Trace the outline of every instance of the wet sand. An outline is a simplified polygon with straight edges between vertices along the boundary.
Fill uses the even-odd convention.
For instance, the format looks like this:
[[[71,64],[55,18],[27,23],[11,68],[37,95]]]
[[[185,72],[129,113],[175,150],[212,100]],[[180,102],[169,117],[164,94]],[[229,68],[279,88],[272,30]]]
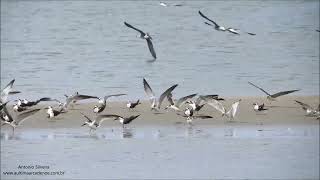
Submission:
[[[309,104],[314,107],[317,107],[319,100],[319,96],[284,96],[270,103],[265,97],[231,97],[222,102],[228,110],[232,103],[240,99],[241,99],[238,111],[233,123],[244,125],[304,125],[319,125],[319,120],[313,117],[309,117],[305,116],[305,111],[293,100],[297,100]],[[126,116],[140,114],[142,115],[127,126],[137,127],[145,125],[170,125],[180,123],[186,123],[186,118],[179,115],[172,110],[167,111],[163,109],[167,105],[167,101],[164,102],[159,112],[150,111],[150,105],[149,101],[142,101],[142,103],[132,110],[126,108],[126,102],[107,102],[107,108],[99,114],[116,114]],[[92,110],[97,103],[96,101],[84,101],[74,105],[67,113],[65,113],[51,119],[47,118],[46,109],[40,110],[40,112],[25,120],[19,129],[28,128],[75,128],[80,127],[82,123],[86,120],[80,113],[81,112],[92,118],[96,117]],[[208,119],[193,119],[193,125],[212,125],[223,126],[228,122],[226,117],[223,118],[219,112],[209,105],[205,105],[198,115],[209,115],[213,117]],[[255,112],[252,105],[254,102],[265,103],[265,105],[268,110],[264,112]],[[115,127],[120,126],[119,122],[106,119],[100,127]],[[48,106],[43,104],[38,106],[41,108]],[[181,109],[185,109],[184,105]]]
[[[46,118],[45,109],[26,120],[21,127],[17,128],[14,136],[9,126],[1,127],[1,179],[70,179],[74,178],[95,179],[117,178],[126,179],[162,179],[173,178],[184,179],[188,178],[201,179],[205,178],[238,179],[319,179],[319,121],[314,118],[305,116],[305,112],[292,100],[296,99],[316,107],[319,102],[319,96],[286,96],[269,105],[264,97],[242,97],[238,114],[233,123],[229,123],[221,117],[221,114],[209,106],[204,107],[201,114],[214,116],[213,118],[194,120],[194,126],[187,126],[185,117],[178,116],[175,112],[160,111],[164,114],[154,114],[149,110],[149,101],[144,101],[134,110],[128,110],[125,106],[126,102],[109,102],[106,109],[102,114],[118,114],[122,115],[141,114],[139,118],[123,129],[119,122],[107,120],[94,133],[89,134],[87,127],[80,127],[85,120],[79,112],[83,112],[90,117],[95,117],[92,109],[96,102],[85,102],[74,106],[74,109],[59,117],[52,119]],[[31,172],[51,172],[62,171],[64,175],[51,175],[47,176],[33,175],[8,175],[3,173],[20,171]],[[272,106],[266,114],[258,114],[252,110],[252,103],[257,102],[264,102],[267,106]],[[33,166],[40,165],[49,167],[49,169],[18,169],[19,165]],[[223,104],[228,106],[240,97],[228,98]]]

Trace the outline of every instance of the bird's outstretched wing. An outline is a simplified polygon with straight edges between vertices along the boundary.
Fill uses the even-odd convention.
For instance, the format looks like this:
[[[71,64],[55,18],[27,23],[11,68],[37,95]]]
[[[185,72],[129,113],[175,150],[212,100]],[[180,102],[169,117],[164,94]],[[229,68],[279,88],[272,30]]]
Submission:
[[[167,95],[167,100],[169,101],[170,105],[174,105],[174,102],[172,98],[172,93],[171,93]]]
[[[311,106],[302,102],[295,100],[295,102],[296,102],[300,105],[301,105],[303,109],[313,109]]]
[[[122,116],[111,114],[107,114],[105,115],[98,115],[96,119],[97,124],[101,125],[100,124],[105,120],[112,119],[114,119]]]
[[[106,100],[111,97],[114,97],[126,95],[128,94],[112,94],[114,95],[109,95],[104,97],[104,100]]]
[[[215,22],[207,17],[203,14],[202,15],[201,11],[198,11],[201,16],[211,22],[217,27],[219,27],[219,25]]]
[[[168,94],[172,94],[171,93],[178,85],[179,84],[176,84],[172,86],[162,93],[159,98],[158,105],[158,109],[160,109],[160,107],[162,103],[162,102],[166,96],[170,95]]]
[[[92,120],[90,118],[81,112],[79,113],[89,121],[87,122],[90,122],[91,124]]]
[[[263,89],[254,84],[250,82],[248,82],[249,84],[259,89],[269,96],[272,96],[270,94]]]
[[[213,107],[217,110],[223,114],[227,113],[226,112],[226,111],[223,105],[218,101],[214,99],[209,102],[206,103]]]
[[[22,113],[18,115],[17,114],[16,120],[17,124],[20,124],[30,116],[38,112],[40,109],[35,109]]]
[[[21,93],[20,91],[10,91],[9,94],[11,95]]]
[[[139,32],[140,34],[141,32],[141,36],[145,36],[145,33],[139,29],[136,28],[126,22],[123,23],[128,27],[133,29]]]
[[[214,118],[212,116],[206,115],[196,115],[192,117],[202,119]]]
[[[5,102],[7,99],[8,95],[12,89],[13,84],[15,81],[15,79],[14,79],[10,81],[1,92],[1,96],[0,94],[1,98],[1,102]]]
[[[141,115],[139,114],[140,115],[136,115],[130,116],[130,117],[125,119],[124,124],[128,124],[129,123]]]
[[[237,112],[238,107],[241,100],[240,98],[240,100],[232,104],[231,108],[228,112],[228,114],[231,113],[232,117],[235,117],[236,112]]]
[[[143,80],[144,90],[147,95],[149,98],[152,104],[154,100],[155,102],[156,97],[155,99],[155,95],[152,90],[150,86],[146,80],[144,78]]]
[[[149,50],[154,59],[156,59],[156,53],[153,46],[152,42],[150,38],[149,38],[147,39],[146,39]]]
[[[273,98],[274,98],[288,94],[298,91],[300,90],[290,90],[288,91],[284,91],[276,93],[270,96]]]
[[[186,96],[182,97],[177,101],[176,106],[179,107],[180,107],[181,103],[182,104],[187,100],[191,98],[192,98],[198,94],[193,94]]]
[[[2,104],[0,106],[0,111],[5,107],[8,102],[6,102]]]

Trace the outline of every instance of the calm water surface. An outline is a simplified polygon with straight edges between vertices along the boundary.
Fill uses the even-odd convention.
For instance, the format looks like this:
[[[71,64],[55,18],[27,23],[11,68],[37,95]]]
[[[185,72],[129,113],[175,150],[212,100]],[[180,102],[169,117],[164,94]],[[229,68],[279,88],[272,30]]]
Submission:
[[[63,99],[63,94],[71,94],[75,91],[101,96],[116,92],[128,93],[130,98],[144,98],[142,83],[143,76],[147,79],[157,94],[172,84],[177,83],[181,86],[174,91],[178,94],[188,94],[192,92],[204,93],[218,93],[225,96],[236,95],[263,95],[258,90],[248,85],[246,81],[252,81],[272,92],[288,89],[301,88],[300,95],[316,95],[319,91],[319,32],[314,31],[319,28],[319,1],[196,1],[186,1],[182,7],[160,7],[157,1],[13,1],[1,1],[1,87],[13,78],[16,78],[16,89],[26,92],[18,96],[37,98],[41,95]],[[256,36],[250,36],[244,33],[240,36],[216,31],[204,24],[204,19],[199,16],[198,9],[223,26],[237,28],[241,30],[256,33]],[[152,59],[145,41],[136,38],[137,32],[124,26],[124,20],[151,34],[158,59],[154,62],[148,62]]]
[[[19,129],[13,137],[10,131],[1,131],[1,178],[23,178],[27,176],[5,176],[2,172],[13,171],[19,171],[17,165],[37,165],[50,166],[50,170],[62,171],[66,173],[62,176],[30,176],[34,178],[87,178],[91,179],[112,178],[224,178],[242,179],[244,178],[255,179],[303,179],[308,178],[319,179],[319,127],[305,126],[286,127],[276,126],[239,126],[229,125],[225,127],[203,126],[197,126],[189,127],[183,124],[178,124],[171,126],[132,127],[125,129],[116,127],[112,128],[100,128],[94,135],[88,135],[87,128],[77,129]]]

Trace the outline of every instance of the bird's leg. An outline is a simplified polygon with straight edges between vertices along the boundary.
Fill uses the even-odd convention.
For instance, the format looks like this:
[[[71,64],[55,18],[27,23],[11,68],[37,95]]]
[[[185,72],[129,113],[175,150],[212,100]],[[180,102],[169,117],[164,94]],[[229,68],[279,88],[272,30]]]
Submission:
[[[16,127],[12,126],[13,130],[12,132],[12,136],[14,136],[15,132],[15,128]]]

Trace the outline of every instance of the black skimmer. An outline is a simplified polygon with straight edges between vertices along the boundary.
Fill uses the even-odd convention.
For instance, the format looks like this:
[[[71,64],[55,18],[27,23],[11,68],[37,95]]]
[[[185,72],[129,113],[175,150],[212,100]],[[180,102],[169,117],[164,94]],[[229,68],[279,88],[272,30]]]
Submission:
[[[159,110],[163,100],[164,100],[164,98],[168,96],[178,85],[179,84],[176,84],[172,86],[162,93],[159,98],[158,103],[156,97],[147,81],[144,79],[143,78],[143,82],[145,93],[147,94],[150,99],[151,103],[151,110]]]
[[[197,101],[190,100],[186,101],[187,104],[192,107],[193,111],[196,112],[200,111],[204,106],[206,103],[206,101],[208,101],[212,99],[218,100],[221,101],[219,100],[224,100],[223,98],[219,98],[218,95],[199,95],[199,97],[195,100]],[[202,103],[201,105],[202,101],[204,101],[203,105]]]
[[[192,119],[191,118],[193,115],[193,109],[186,108],[186,111],[185,109],[184,113],[187,117],[187,123],[190,124],[192,123]]]
[[[13,110],[16,112],[21,112],[27,110],[27,108],[25,107],[19,106],[18,104],[14,104],[13,106]]]
[[[137,105],[141,104],[139,99],[135,102],[130,102],[130,101],[126,104],[127,108],[132,109],[136,107]]]
[[[316,29],[317,32],[320,32],[320,30],[318,30]]]
[[[226,27],[220,26],[215,22],[207,17],[203,14],[200,12],[202,11],[198,11],[198,12],[200,15],[201,16],[207,20],[213,23],[215,27],[214,28],[219,31],[225,31],[228,29],[224,28]],[[204,23],[211,26],[213,26],[213,25],[207,22]]]
[[[13,129],[13,134],[15,129],[18,126],[25,120],[30,116],[38,112],[41,109],[35,109],[25,112],[22,113],[17,115],[14,120],[13,118],[10,114],[5,106],[3,108],[4,113],[6,116],[6,117],[2,119],[3,124],[2,125],[2,126],[8,124],[6,125],[10,125]]]
[[[318,109],[316,109],[305,103],[295,100],[295,102],[299,104],[302,108],[302,109],[306,111],[306,116],[316,117],[320,117],[320,104],[318,105]]]
[[[205,16],[201,11],[198,11],[199,14],[204,18],[209,21],[213,23],[214,24],[211,24],[207,22],[205,22],[205,24],[210,26],[214,26],[214,28],[218,31],[227,31],[234,34],[240,35],[239,30],[239,29],[232,28],[228,27],[230,28],[226,28],[222,26],[220,26],[214,21]],[[247,34],[252,35],[256,35],[256,34],[248,32],[246,32]]]
[[[160,2],[159,5],[166,7],[168,6],[166,3],[162,2]]]
[[[47,107],[47,112],[45,112],[49,115],[46,117],[51,118],[58,116],[60,114],[64,113],[66,112],[62,110],[64,110],[61,106],[60,110],[55,110],[50,106]]]
[[[168,5],[168,4],[164,2],[160,2],[159,5],[165,7],[172,6],[174,6],[179,7],[184,5],[182,4],[174,4]]]
[[[113,97],[122,96],[127,94],[112,94],[114,95],[110,95],[103,97],[105,98],[99,98],[99,104],[100,104],[99,106],[97,105],[94,106],[93,111],[95,113],[101,113],[106,107],[106,102],[108,98]]]
[[[228,112],[225,108],[220,102],[214,99],[209,102],[207,102],[207,104],[213,107],[217,110],[222,113],[222,116],[227,116],[229,118],[229,122],[230,121],[234,120],[234,118],[236,114],[239,104],[241,100],[241,99],[237,101],[232,104],[230,109]]]
[[[17,105],[21,107],[29,107],[34,106],[43,101],[54,101],[53,99],[46,97],[42,98],[38,99],[40,100],[33,101],[29,101],[26,99],[22,99],[24,100],[19,99]]]
[[[192,108],[189,108],[187,107],[184,112],[184,114],[187,118],[187,123],[191,125],[192,125],[192,120],[195,118],[205,119],[212,118],[212,116],[202,115],[194,115],[194,112]]]
[[[151,39],[152,41],[152,37],[147,33],[144,33],[144,32],[140,30],[125,22],[123,23],[128,27],[133,29],[139,32],[140,34],[140,38],[145,39],[147,42],[148,47],[150,52],[152,55],[155,60],[156,58],[156,52],[155,52]]]
[[[88,125],[89,129],[90,127],[89,133],[93,132],[91,131],[93,130],[95,130],[102,125],[100,124],[105,120],[114,118],[109,116],[111,115],[101,115],[95,116],[97,117],[93,120],[81,112],[80,112],[82,116],[86,118],[87,120],[83,123],[85,124],[80,125],[83,126]]]
[[[299,91],[299,89],[295,90],[283,91],[273,94],[272,95],[265,91],[265,90],[250,82],[248,82],[249,84],[259,89],[263,92],[268,95],[267,98],[267,99],[271,101],[275,101],[277,97],[289,94],[294,92]]]
[[[67,109],[69,104],[75,101],[83,100],[88,99],[100,99],[96,96],[82,95],[77,92],[76,93],[70,96],[66,96],[65,94],[66,98],[66,103],[64,103],[64,109]]]
[[[187,96],[181,97],[178,101],[174,102],[174,100],[172,98],[172,93],[171,93],[167,95],[167,98],[170,104],[171,105],[168,105],[165,109],[171,108],[172,109],[176,111],[180,111],[180,109],[179,109],[182,104],[189,99],[190,99],[197,95],[198,94],[192,94]]]
[[[257,103],[253,103],[253,108],[255,112],[256,110],[256,112],[268,110],[269,109],[264,108],[264,103],[260,105]]]
[[[119,121],[122,125],[122,126],[124,129],[124,125],[127,124],[131,123],[131,122],[140,116],[140,114],[136,115],[133,115],[129,117],[124,117],[117,115],[109,115],[109,117],[111,117],[116,118],[113,120],[119,120]]]
[[[0,103],[2,104],[6,102],[9,94],[16,94],[21,92],[17,91],[12,91],[12,88],[15,81],[15,79],[12,80],[2,89],[0,97]]]

